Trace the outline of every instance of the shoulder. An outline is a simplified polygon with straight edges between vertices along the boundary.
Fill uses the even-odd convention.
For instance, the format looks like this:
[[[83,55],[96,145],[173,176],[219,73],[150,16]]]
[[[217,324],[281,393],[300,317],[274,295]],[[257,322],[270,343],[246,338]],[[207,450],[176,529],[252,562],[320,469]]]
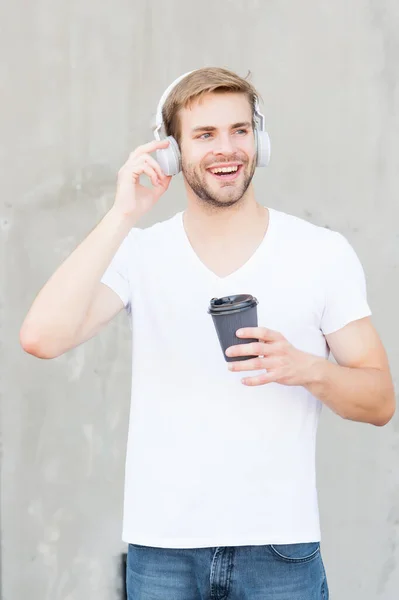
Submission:
[[[181,218],[181,213],[177,213],[172,216],[162,221],[153,224],[147,227],[135,227],[131,229],[126,239],[127,244],[132,248],[159,248],[165,242],[169,241],[174,238],[177,231],[178,223],[178,219]]]
[[[317,273],[323,273],[323,277],[333,277],[364,279],[364,269],[356,250],[347,237],[340,232],[332,229],[314,224],[304,219],[278,211],[272,211],[276,223],[277,241],[279,245],[279,252],[289,263],[297,266],[306,265],[307,269],[311,268],[316,269]]]
[[[290,242],[294,243],[298,251],[302,249],[324,254],[325,253],[329,254],[344,251],[350,245],[346,237],[338,231],[329,228],[325,226],[317,225],[303,218],[274,209],[269,209],[271,222],[275,222],[278,237],[285,243]]]

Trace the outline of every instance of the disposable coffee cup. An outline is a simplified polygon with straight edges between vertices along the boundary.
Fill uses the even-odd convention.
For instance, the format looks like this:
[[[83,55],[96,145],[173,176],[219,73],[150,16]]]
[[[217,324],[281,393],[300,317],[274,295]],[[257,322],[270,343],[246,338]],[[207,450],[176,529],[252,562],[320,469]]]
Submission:
[[[257,309],[258,300],[250,294],[241,294],[211,299],[208,313],[211,314],[225,360],[229,362],[240,360],[247,360],[255,356],[244,356],[230,357],[226,356],[225,352],[228,347],[242,344],[246,344],[259,341],[258,339],[246,338],[238,338],[235,333],[238,329],[258,326]]]

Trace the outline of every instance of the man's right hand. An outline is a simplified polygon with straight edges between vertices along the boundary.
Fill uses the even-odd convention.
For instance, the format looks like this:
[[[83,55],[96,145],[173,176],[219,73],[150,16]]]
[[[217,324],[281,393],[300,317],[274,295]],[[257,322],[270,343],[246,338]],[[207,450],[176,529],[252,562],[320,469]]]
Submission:
[[[109,211],[98,225],[59,267],[41,290],[34,301],[21,327],[20,336],[21,344],[25,351],[35,356],[43,358],[54,358],[75,347],[92,336],[123,308],[123,302],[119,295],[101,283],[101,278],[130,229],[135,226],[137,220],[151,208],[168,188],[171,178],[165,175],[156,161],[149,154],[158,149],[167,148],[169,141],[152,142],[136,149],[119,172],[116,196],[113,208]],[[139,181],[141,175],[147,175],[153,184],[150,188],[144,187]]]
[[[166,149],[170,142],[166,140],[159,141],[155,140],[147,144],[140,146],[134,151],[130,155],[128,159],[118,172],[117,189],[115,201],[113,208],[124,216],[137,220],[151,209],[168,188],[172,177],[164,174],[156,160],[149,154],[159,149]],[[152,183],[152,187],[146,187],[140,184],[140,175],[147,175]]]

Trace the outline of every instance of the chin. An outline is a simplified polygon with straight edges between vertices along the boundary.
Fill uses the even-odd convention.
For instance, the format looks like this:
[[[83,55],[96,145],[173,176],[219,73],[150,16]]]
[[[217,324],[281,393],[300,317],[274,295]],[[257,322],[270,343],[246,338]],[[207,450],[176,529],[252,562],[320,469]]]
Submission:
[[[213,196],[217,199],[222,203],[230,202],[235,203],[241,200],[245,194],[245,192],[243,189],[239,189],[225,186],[227,187],[221,189],[213,190]]]
[[[208,173],[203,176],[197,173],[193,173],[183,165],[183,174],[185,179],[185,183],[190,187],[192,191],[202,203],[215,208],[227,208],[235,205],[240,202],[245,195],[246,190],[249,184],[245,186],[242,182],[236,181],[230,185],[226,184],[221,186],[217,182],[213,181],[213,176],[211,181],[207,180]]]
[[[206,197],[202,196],[201,200],[205,203],[212,206],[220,208],[228,208],[235,205],[241,201],[243,197],[242,195],[238,196],[231,197],[222,195],[219,191],[219,195],[213,194],[208,194]]]

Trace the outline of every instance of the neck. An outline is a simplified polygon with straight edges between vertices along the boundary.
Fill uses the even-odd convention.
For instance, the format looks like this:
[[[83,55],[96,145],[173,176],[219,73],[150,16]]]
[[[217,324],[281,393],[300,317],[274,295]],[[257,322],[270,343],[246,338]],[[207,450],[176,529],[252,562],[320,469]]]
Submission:
[[[244,195],[239,202],[232,206],[220,207],[211,206],[193,194],[187,194],[187,207],[184,213],[184,222],[187,231],[203,238],[230,238],[239,237],[258,229],[267,226],[268,211],[263,206],[256,202],[252,183]]]

